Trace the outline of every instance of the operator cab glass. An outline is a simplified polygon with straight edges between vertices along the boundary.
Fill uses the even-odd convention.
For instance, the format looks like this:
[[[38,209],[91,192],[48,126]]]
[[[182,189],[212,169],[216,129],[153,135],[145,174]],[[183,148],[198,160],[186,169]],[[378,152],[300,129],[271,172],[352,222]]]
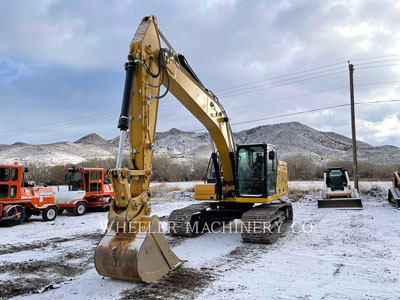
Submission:
[[[340,169],[333,169],[328,171],[328,187],[329,187],[333,190],[344,190],[344,188],[347,184],[347,181],[346,176],[344,171]]]
[[[17,168],[13,168],[12,170],[12,174],[11,179],[13,181],[17,181],[18,179],[18,170]]]
[[[68,175],[69,191],[75,191],[84,190],[84,188],[82,184],[82,172],[69,172]]]
[[[10,179],[10,169],[8,168],[0,168],[0,181],[9,181]]]
[[[267,149],[267,154],[268,152],[267,159],[267,175],[268,173],[267,181],[267,185],[268,195],[274,195],[276,192],[276,188],[277,168],[277,158],[276,153],[277,152],[272,149]]]
[[[10,168],[0,168],[0,182],[4,182],[7,184],[0,184],[0,198],[4,199],[9,197],[9,186],[8,181],[10,181]]]
[[[265,189],[264,187],[265,183],[264,181],[265,177],[264,156],[265,152],[263,147],[257,146],[248,146],[241,148],[238,152],[238,175],[237,177],[240,195],[243,196],[260,197],[264,195]]]
[[[90,192],[101,192],[102,190],[102,182],[101,184],[102,176],[102,171],[92,170],[90,172]]]
[[[240,197],[266,197],[269,195],[274,195],[276,192],[276,180],[277,158],[274,149],[269,149],[266,144],[261,144],[257,145],[241,145],[237,147],[237,195]]]
[[[8,198],[8,194],[9,186],[4,184],[0,184],[0,200],[1,198],[5,199],[3,198]]]

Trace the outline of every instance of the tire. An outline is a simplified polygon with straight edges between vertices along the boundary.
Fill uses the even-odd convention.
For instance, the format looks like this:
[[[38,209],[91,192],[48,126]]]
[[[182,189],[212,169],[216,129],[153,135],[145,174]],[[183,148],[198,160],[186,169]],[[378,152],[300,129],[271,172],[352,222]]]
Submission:
[[[17,214],[18,213],[20,214],[19,218],[15,219],[10,219],[5,221],[8,226],[13,226],[20,225],[25,219],[26,215],[25,210],[22,206],[18,205],[13,205],[9,210],[8,208],[6,213],[8,217],[10,217]]]
[[[56,207],[52,206],[47,208],[43,211],[42,216],[43,221],[47,222],[48,221],[52,221],[56,219],[58,210]]]
[[[86,203],[82,202],[78,202],[74,208],[73,212],[76,216],[80,216],[85,214],[87,210],[87,206]]]

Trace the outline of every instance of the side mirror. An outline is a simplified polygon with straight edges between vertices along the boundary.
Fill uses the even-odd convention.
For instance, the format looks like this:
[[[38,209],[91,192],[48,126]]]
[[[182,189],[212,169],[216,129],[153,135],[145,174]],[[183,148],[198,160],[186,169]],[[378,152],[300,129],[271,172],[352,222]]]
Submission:
[[[275,158],[275,152],[274,151],[270,151],[269,154],[269,160],[274,160]]]
[[[28,173],[29,171],[27,167],[25,167],[24,170],[24,172]]]

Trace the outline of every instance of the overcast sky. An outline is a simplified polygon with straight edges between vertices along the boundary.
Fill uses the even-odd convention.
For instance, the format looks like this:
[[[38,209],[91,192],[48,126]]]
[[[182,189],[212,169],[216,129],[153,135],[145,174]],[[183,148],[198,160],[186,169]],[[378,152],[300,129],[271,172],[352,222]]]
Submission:
[[[339,1],[225,1],[221,0],[193,1],[137,1],[129,0],[107,1],[38,0],[32,1],[2,0],[0,7],[0,144],[11,144],[16,142],[45,143],[68,140],[73,141],[94,131],[108,140],[118,135],[116,127],[122,98],[125,74],[123,68],[131,40],[142,17],[153,14],[157,16],[159,26],[177,50],[185,56],[204,84],[218,96],[225,107],[232,123],[237,123],[349,103],[349,80],[347,60],[352,60],[355,66],[355,102],[400,100],[400,3],[396,1]],[[400,102],[356,105],[357,138],[374,145],[390,144],[400,147]],[[233,126],[234,131],[267,124],[297,121],[322,131],[331,131],[350,136],[350,106],[344,106],[315,112],[276,118]],[[158,131],[164,131],[174,127],[183,130],[194,130],[202,128],[201,124],[184,109],[172,95],[168,95],[160,105]]]

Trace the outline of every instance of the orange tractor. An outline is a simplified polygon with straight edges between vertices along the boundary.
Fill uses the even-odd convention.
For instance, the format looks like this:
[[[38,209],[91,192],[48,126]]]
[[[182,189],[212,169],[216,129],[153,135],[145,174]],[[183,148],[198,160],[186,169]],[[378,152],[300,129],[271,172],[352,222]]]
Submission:
[[[10,226],[18,225],[32,216],[42,214],[43,221],[52,221],[57,217],[58,209],[54,201],[54,194],[52,188],[44,187],[34,187],[29,185],[26,180],[26,174],[28,171],[24,166],[14,162],[14,165],[0,165],[0,220]]]
[[[68,193],[72,194],[72,192],[78,193],[83,191],[83,199],[77,195],[75,196],[76,200],[74,201],[65,201],[57,199],[57,206],[58,204],[60,214],[65,210],[71,211],[76,215],[84,215],[88,209],[107,211],[109,208],[114,195],[111,184],[104,184],[104,169],[97,166],[94,168],[68,168],[67,175]],[[59,193],[56,193],[56,199],[58,195],[62,195],[60,191]]]

